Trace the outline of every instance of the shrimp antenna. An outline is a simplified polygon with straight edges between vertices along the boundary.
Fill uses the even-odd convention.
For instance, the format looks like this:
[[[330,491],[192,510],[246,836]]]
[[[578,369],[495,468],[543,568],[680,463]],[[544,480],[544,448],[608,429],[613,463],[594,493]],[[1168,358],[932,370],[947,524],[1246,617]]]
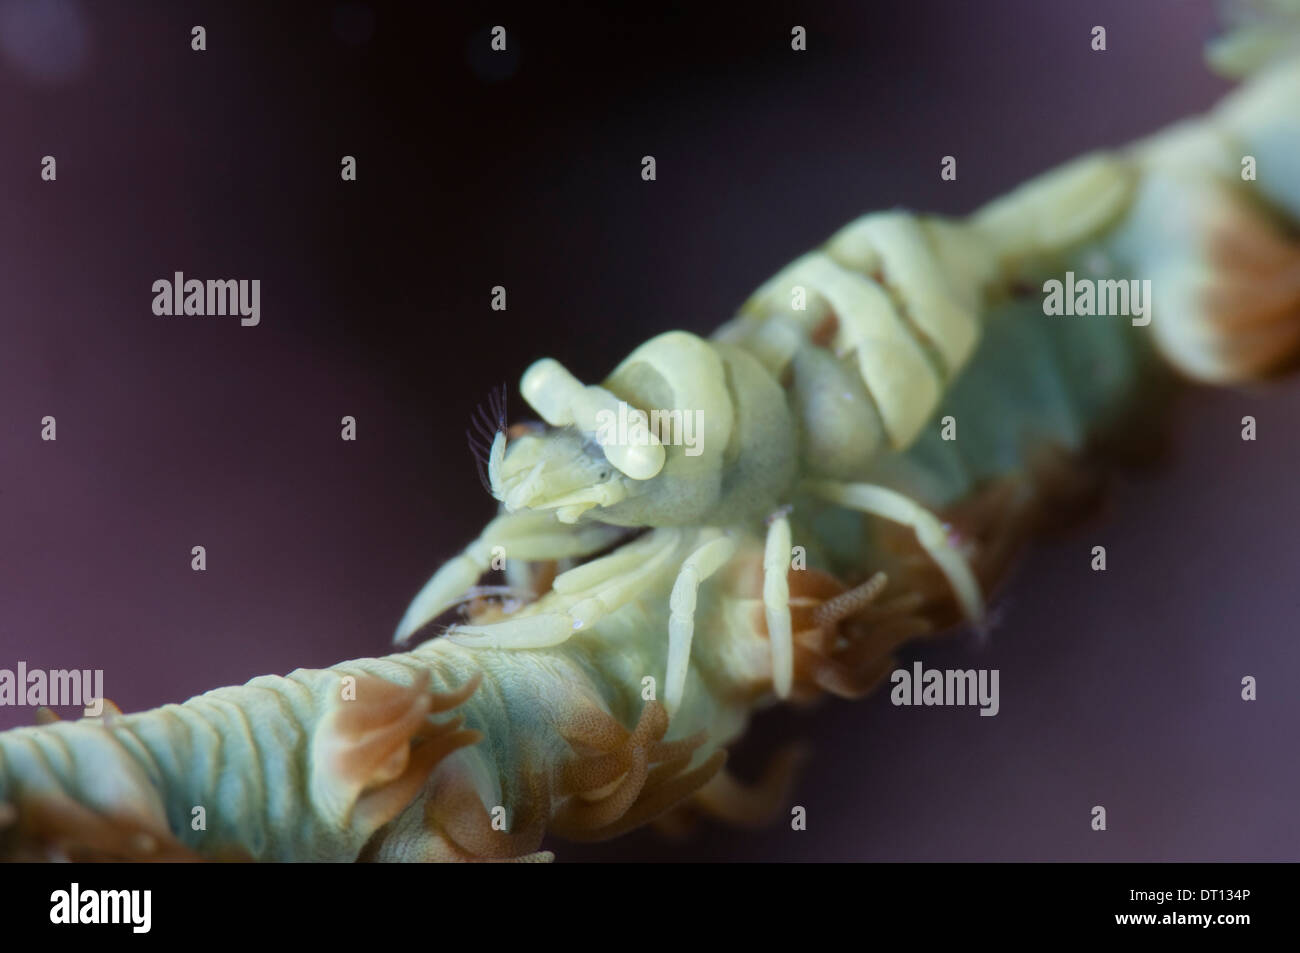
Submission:
[[[489,393],[487,405],[480,404],[471,416],[471,427],[465,431],[469,447],[474,457],[480,481],[487,492],[491,495],[491,487],[487,473],[487,467],[492,445],[497,435],[505,430],[507,417],[507,385],[503,382]]]

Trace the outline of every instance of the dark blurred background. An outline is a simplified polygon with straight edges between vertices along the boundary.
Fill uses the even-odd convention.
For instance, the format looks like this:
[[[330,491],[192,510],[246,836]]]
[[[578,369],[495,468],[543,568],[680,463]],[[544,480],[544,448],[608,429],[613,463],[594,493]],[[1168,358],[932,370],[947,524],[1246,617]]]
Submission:
[[[1210,105],[1227,86],[1202,66],[1202,47],[1217,21],[1209,2],[1158,0],[737,4],[725,11],[678,5],[332,4],[0,0],[0,667],[104,668],[106,695],[134,711],[256,676],[388,652],[390,633],[412,594],[492,515],[462,436],[470,414],[496,384],[516,380],[531,359],[552,354],[589,381],[600,378],[639,341],[668,328],[710,331],[766,277],[863,211],[898,206],[960,214],[1082,150],[1117,145]],[[930,666],[1000,668],[1001,710],[893,708],[885,697],[761,715],[733,763],[754,772],[780,742],[803,737],[816,752],[794,796],[808,811],[808,831],[704,829],[682,844],[645,832],[595,848],[556,845],[562,859],[1298,859],[1297,597],[1292,568],[1300,559],[1295,493],[1300,386],[1285,384],[1243,393],[1193,392],[1172,418],[1174,457],[1162,470],[1119,480],[1104,520],[1030,551],[1000,601],[1004,621],[985,650],[962,638],[910,650]],[[151,283],[180,269],[189,277],[261,279],[261,326],[243,329],[236,318],[153,316]],[[0,708],[0,728],[31,722],[30,708]],[[508,53],[487,50],[492,25],[507,27]],[[1258,416],[1259,441],[1240,441],[1241,415]],[[1109,572],[1089,571],[1094,544],[1108,546]],[[1259,702],[1239,700],[1245,674],[1260,678]],[[1092,805],[1108,807],[1109,831],[1089,830]],[[939,181],[941,156],[958,157],[958,181]],[[342,415],[357,417],[358,442],[339,440]],[[357,156],[358,181],[340,181],[341,156]],[[508,311],[489,310],[490,288],[508,288]],[[793,25],[808,28],[808,52],[790,51]],[[57,443],[39,440],[44,415],[58,418]],[[58,181],[40,180],[41,156],[57,157]],[[207,547],[208,571],[190,571],[193,545]],[[1107,27],[1108,51],[1090,50],[1090,29]],[[207,52],[190,50],[193,25],[207,28]],[[644,154],[656,156],[658,181],[640,179]]]

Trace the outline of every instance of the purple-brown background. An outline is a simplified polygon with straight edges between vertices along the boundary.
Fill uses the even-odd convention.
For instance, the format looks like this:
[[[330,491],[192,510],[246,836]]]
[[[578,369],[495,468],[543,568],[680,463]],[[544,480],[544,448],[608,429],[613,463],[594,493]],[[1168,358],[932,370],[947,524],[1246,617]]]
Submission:
[[[1116,145],[1210,105],[1226,87],[1200,64],[1214,11],[1194,0],[845,3],[737,5],[734,13],[646,8],[521,7],[245,4],[0,0],[0,668],[104,668],[107,696],[134,711],[263,674],[381,653],[409,597],[492,513],[463,441],[473,406],[543,353],[596,380],[644,337],[676,326],[705,333],[776,269],[861,212],[895,205],[958,214],[1082,150]],[[1104,519],[1030,552],[1001,598],[1005,620],[984,651],[962,638],[909,651],[930,666],[1000,668],[1002,713],[891,707],[887,697],[765,713],[735,753],[739,771],[753,771],[779,742],[804,737],[816,752],[794,796],[808,811],[808,831],[706,829],[682,844],[645,832],[595,848],[556,845],[563,859],[1300,859],[1296,594],[1299,385],[1287,383],[1246,393],[1195,392],[1175,411],[1173,460],[1161,471],[1119,481]],[[261,279],[262,325],[243,329],[236,318],[154,317],[150,284],[179,270],[192,277]],[[510,53],[487,54],[487,29],[507,26]],[[3,708],[0,728],[30,722],[30,709]],[[339,181],[341,155],[357,156],[359,181]],[[1244,674],[1260,678],[1257,703],[1238,698]],[[489,310],[489,288],[508,287],[509,311]],[[1089,571],[1094,544],[1108,547],[1110,571]],[[793,24],[808,27],[808,52],[788,49]],[[939,158],[957,156],[958,181],[939,181]],[[1092,805],[1108,807],[1109,831],[1089,830]],[[359,420],[357,443],[338,439],[343,414]],[[1258,417],[1259,441],[1240,440],[1240,417]],[[1089,50],[1092,25],[1108,27],[1108,51]],[[207,27],[208,51],[190,51],[191,25]],[[38,439],[44,415],[58,417],[57,443]],[[207,547],[208,572],[190,571],[190,548]],[[643,154],[657,157],[658,181],[639,179]],[[38,163],[57,157],[58,182],[41,182]]]

